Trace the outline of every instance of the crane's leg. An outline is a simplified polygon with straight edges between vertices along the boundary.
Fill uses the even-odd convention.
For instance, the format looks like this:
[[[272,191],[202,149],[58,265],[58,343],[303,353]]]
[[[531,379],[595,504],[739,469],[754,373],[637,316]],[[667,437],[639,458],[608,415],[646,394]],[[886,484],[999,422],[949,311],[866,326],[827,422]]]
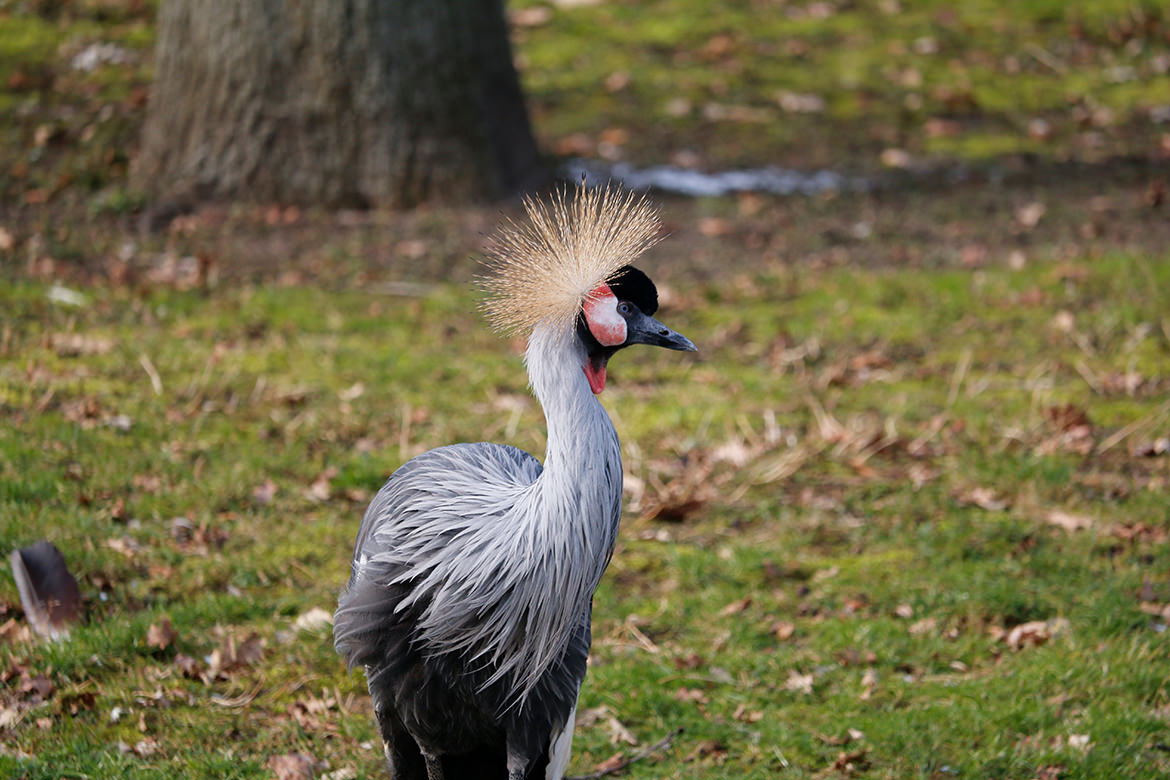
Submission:
[[[508,780],[526,780],[530,761],[509,749],[507,756],[507,760]]]
[[[440,757],[435,755],[424,753],[424,759],[426,764],[427,776],[428,780],[444,780],[444,774]]]

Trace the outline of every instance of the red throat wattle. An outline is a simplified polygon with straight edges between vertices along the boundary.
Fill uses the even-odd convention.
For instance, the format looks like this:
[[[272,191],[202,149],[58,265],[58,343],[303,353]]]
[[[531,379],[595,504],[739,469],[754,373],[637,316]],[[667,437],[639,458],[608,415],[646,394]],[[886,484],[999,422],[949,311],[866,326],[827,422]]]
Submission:
[[[605,388],[607,377],[606,359],[602,358],[586,358],[583,369],[591,389],[595,395],[600,394]]]

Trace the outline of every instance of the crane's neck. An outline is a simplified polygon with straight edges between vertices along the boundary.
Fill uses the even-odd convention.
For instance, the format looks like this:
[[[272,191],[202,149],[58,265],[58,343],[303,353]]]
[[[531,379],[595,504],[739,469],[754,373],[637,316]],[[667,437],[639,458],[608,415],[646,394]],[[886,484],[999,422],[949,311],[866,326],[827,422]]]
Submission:
[[[584,490],[597,491],[594,498],[610,497],[615,489],[619,498],[621,488],[620,449],[616,433],[605,410],[591,390],[583,369],[586,359],[585,348],[572,329],[539,328],[532,333],[525,358],[532,388],[545,412],[548,436],[543,478],[551,482],[572,482]]]
[[[593,594],[612,555],[621,515],[622,470],[618,438],[609,417],[591,390],[584,372],[586,350],[572,330],[537,328],[531,336],[525,359],[532,388],[546,414],[548,442],[543,469],[533,483],[516,486],[515,501],[507,512],[506,538],[494,538],[501,526],[491,523],[478,524],[466,543],[474,545],[476,533],[485,533],[480,549],[497,551],[499,558],[486,560],[477,577],[491,586],[489,591],[457,599],[461,604],[490,604],[493,611],[476,613],[472,624],[483,628],[475,642],[459,639],[464,647],[474,643],[488,653],[494,669],[488,683],[509,679],[509,705],[522,702],[545,673],[561,658],[572,638],[588,625]],[[438,625],[460,626],[447,612],[435,617]]]

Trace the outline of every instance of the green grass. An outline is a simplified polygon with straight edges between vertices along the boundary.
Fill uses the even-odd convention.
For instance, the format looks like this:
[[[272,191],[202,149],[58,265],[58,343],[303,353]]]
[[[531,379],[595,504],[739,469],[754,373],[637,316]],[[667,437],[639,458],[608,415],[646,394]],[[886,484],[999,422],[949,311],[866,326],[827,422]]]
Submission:
[[[1142,601],[1167,602],[1170,458],[1141,456],[1141,447],[1170,430],[1166,377],[1170,375],[1169,260],[1120,255],[974,272],[835,269],[754,273],[708,289],[672,279],[674,302],[662,316],[701,345],[697,358],[646,351],[618,356],[604,400],[622,435],[631,487],[619,550],[597,596],[593,661],[580,710],[605,707],[645,745],[684,726],[673,748],[628,770],[630,777],[1029,777],[1056,766],[1062,778],[1150,777],[1170,769],[1164,749],[1170,676],[1159,619],[1141,611]],[[346,675],[325,631],[297,632],[292,622],[313,607],[332,609],[364,501],[406,456],[441,443],[489,438],[541,452],[543,431],[516,354],[485,331],[464,288],[441,286],[422,299],[276,285],[188,292],[91,287],[80,309],[50,303],[46,285],[11,277],[0,295],[4,317],[0,371],[0,548],[11,549],[48,536],[63,550],[86,596],[86,618],[66,643],[0,645],[0,666],[11,678],[0,704],[20,714],[6,732],[0,770],[15,777],[265,777],[268,757],[301,751],[364,778],[382,776],[381,760],[360,674]],[[179,654],[206,670],[210,651],[254,632],[265,640],[263,659],[210,680],[183,676]],[[617,752],[604,718],[578,730],[574,767],[583,772]],[[1062,621],[1048,644],[1013,651],[997,634],[1028,621]],[[1092,425],[1081,439],[1051,421],[1049,410],[1066,403],[1084,411]],[[166,615],[178,634],[165,650],[146,645],[147,629]],[[1055,510],[1086,519],[1090,527],[1070,533],[1048,521]],[[43,702],[21,686],[21,672],[54,685]],[[17,611],[15,587],[0,579],[0,605]],[[985,509],[972,494],[979,487],[1000,503]],[[184,517],[196,536],[174,535],[176,517]],[[308,493],[324,473],[326,492]]]
[[[540,143],[554,155],[605,154],[647,166],[689,153],[699,167],[778,164],[870,172],[888,148],[906,149],[913,162],[978,173],[956,182],[911,177],[870,193],[809,198],[663,199],[667,239],[645,264],[669,293],[662,317],[701,346],[697,357],[643,350],[616,357],[604,401],[622,437],[628,490],[622,537],[596,601],[594,650],[581,710],[574,757],[576,774],[637,748],[614,739],[612,716],[644,746],[683,726],[673,746],[626,770],[630,778],[1145,778],[1169,774],[1170,672],[1162,610],[1170,600],[1170,456],[1153,445],[1170,435],[1170,264],[1164,198],[1166,128],[1150,118],[1170,93],[1170,20],[1159,4],[1124,0],[941,3],[924,0],[787,3],[659,0],[553,4],[512,3],[515,47]],[[333,609],[364,503],[402,460],[428,448],[461,440],[502,440],[541,454],[545,436],[516,349],[487,332],[465,284],[480,236],[502,218],[495,207],[336,215],[241,205],[208,207],[144,232],[135,216],[148,204],[126,184],[150,82],[156,3],[115,0],[0,0],[0,239],[0,346],[0,552],[51,538],[80,579],[86,616],[66,643],[29,643],[13,580],[0,578],[0,776],[22,778],[270,778],[270,757],[301,752],[319,759],[318,775],[385,777],[362,674],[346,675],[325,628],[299,632],[294,622],[313,608]],[[79,72],[71,59],[92,42],[120,45],[130,61]],[[212,674],[208,657],[259,634],[261,658]],[[1043,646],[1011,649],[1002,632],[1046,620],[1056,632]],[[797,114],[782,107],[778,92],[822,97],[823,110]],[[54,283],[76,286],[87,302],[78,308],[49,301]],[[402,297],[378,292],[381,281],[440,282]],[[164,649],[146,643],[165,616],[177,634]]]
[[[541,24],[517,33],[525,80],[542,138],[554,149],[575,132],[599,138],[608,130],[625,129],[630,136],[622,153],[641,161],[664,161],[681,148],[697,152],[706,166],[757,165],[763,160],[787,165],[874,168],[883,149],[897,146],[925,159],[982,161],[1007,154],[1026,153],[1057,160],[1093,158],[1157,146],[1159,131],[1147,111],[1164,103],[1170,79],[1167,64],[1169,18],[1159,4],[1122,2],[1060,3],[1041,0],[952,4],[924,0],[773,4],[748,1],[712,5],[701,0],[662,0],[638,3],[604,3],[554,9]],[[808,114],[785,108],[778,96],[784,92],[818,96],[824,107]],[[538,0],[518,4],[528,9],[546,6]],[[1041,133],[1032,120],[1046,122]]]

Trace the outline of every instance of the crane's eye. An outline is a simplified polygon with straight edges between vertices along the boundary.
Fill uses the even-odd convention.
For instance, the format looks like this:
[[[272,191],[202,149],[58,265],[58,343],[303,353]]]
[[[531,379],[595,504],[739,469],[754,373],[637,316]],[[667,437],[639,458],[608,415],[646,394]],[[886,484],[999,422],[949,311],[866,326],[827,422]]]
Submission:
[[[624,301],[620,302],[617,308],[619,313],[625,316],[632,314],[632,307],[630,303]]]

